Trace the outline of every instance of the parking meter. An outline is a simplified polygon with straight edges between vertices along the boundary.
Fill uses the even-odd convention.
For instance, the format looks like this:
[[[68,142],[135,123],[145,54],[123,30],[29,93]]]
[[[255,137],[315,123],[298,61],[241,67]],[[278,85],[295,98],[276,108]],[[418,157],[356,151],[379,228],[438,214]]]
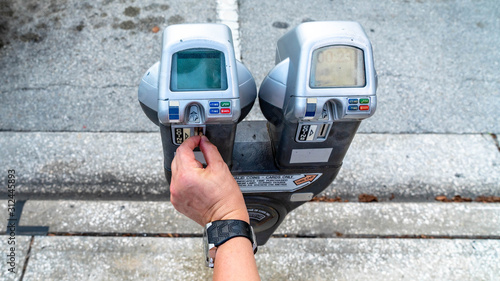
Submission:
[[[325,167],[335,169],[339,167],[361,121],[373,115],[377,106],[376,97],[377,76],[374,68],[371,44],[361,26],[354,22],[311,22],[302,24],[282,37],[277,44],[275,68],[270,72],[261,85],[259,93],[259,102],[263,113],[269,122],[268,126],[277,165],[282,168]]]
[[[243,191],[259,244],[264,243],[289,212],[311,199],[329,186],[339,172],[345,155],[362,120],[373,115],[377,105],[376,93],[377,79],[374,64],[371,44],[361,26],[354,22],[308,22],[300,25],[288,32],[278,40],[276,52],[276,65],[262,82],[259,92],[259,102],[262,111],[267,120],[267,129],[271,144],[271,157],[263,161],[273,162],[275,171],[269,167],[261,168],[262,174],[241,173],[235,176]]]
[[[203,132],[218,148],[224,160],[228,165],[243,194],[258,245],[264,245],[289,212],[310,200],[330,185],[340,170],[344,158],[362,120],[374,115],[377,104],[376,93],[377,81],[371,44],[361,26],[354,22],[307,22],[291,30],[278,40],[276,51],[276,64],[263,81],[259,91],[259,101],[261,109],[267,121],[245,121],[245,129],[236,132],[237,123],[243,119],[250,110],[256,97],[256,87],[253,77],[244,65],[235,60],[230,30],[226,26],[217,24],[188,24],[170,26],[164,31],[161,61],[152,66],[143,77],[139,89],[139,101],[146,115],[156,124],[160,125],[167,181],[171,176],[170,165],[177,147],[188,137]],[[195,151],[196,157],[203,155]]]
[[[217,148],[227,165],[231,168],[232,162],[232,155],[237,123],[243,119],[251,109],[256,98],[256,86],[252,76],[246,67],[235,59],[231,31],[227,26],[220,24],[182,24],[169,26],[165,29],[163,35],[161,60],[150,68],[142,78],[139,88],[139,101],[144,111],[151,121],[159,125],[163,144],[165,173],[169,182],[171,177],[171,164],[177,147],[192,135],[205,134]],[[203,155],[199,151],[194,153],[200,161],[204,163]]]

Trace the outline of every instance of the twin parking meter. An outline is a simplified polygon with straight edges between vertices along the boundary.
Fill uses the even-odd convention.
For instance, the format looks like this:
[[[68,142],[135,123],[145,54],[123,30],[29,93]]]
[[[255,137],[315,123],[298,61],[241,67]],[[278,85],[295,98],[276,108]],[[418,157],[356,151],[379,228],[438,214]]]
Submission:
[[[262,82],[259,91],[259,105],[268,122],[248,121],[244,132],[237,131],[237,124],[248,114],[256,98],[256,86],[252,76],[246,67],[235,59],[230,29],[223,24],[186,24],[169,26],[164,30],[161,61],[151,67],[142,78],[139,88],[139,101],[144,111],[151,121],[160,126],[163,147],[165,172],[168,182],[171,176],[171,162],[178,146],[190,136],[203,133],[216,145],[243,193],[258,245],[264,245],[289,212],[310,200],[329,186],[339,172],[345,155],[362,120],[373,115],[377,105],[376,96],[377,78],[373,63],[371,44],[361,26],[354,22],[308,22],[298,26],[277,40],[276,65]],[[267,130],[267,139],[263,141],[246,142],[235,142],[236,134],[255,135]],[[203,163],[201,152],[194,152]]]

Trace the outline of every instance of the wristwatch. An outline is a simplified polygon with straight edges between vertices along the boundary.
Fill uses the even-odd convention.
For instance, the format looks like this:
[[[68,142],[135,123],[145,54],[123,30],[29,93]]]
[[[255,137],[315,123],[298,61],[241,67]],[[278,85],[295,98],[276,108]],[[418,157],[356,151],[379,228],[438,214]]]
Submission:
[[[247,237],[251,242],[253,247],[254,255],[257,251],[257,247],[256,238],[252,227],[247,222],[239,220],[221,220],[219,221],[214,221],[206,224],[204,232],[204,244],[206,260],[206,266],[213,268],[218,247],[230,239],[237,237]]]

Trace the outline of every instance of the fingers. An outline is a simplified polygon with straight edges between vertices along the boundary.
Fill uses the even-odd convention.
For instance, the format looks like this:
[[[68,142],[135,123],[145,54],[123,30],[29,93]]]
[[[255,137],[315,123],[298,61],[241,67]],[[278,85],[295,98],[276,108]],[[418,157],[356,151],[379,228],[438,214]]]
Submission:
[[[192,136],[186,140],[177,148],[176,155],[173,160],[172,165],[172,170],[175,171],[181,167],[186,168],[202,168],[203,166],[200,162],[196,160],[193,151],[198,145],[203,153],[208,166],[211,162],[213,165],[218,166],[217,163],[224,163],[224,162],[216,146],[211,143],[206,136]]]
[[[172,162],[172,170],[177,170],[178,167],[193,167],[197,168],[202,167],[201,163],[195,159],[195,156],[193,151],[200,143],[200,136],[192,136],[186,140],[177,148],[176,155]]]
[[[181,144],[177,150],[179,154],[179,149],[183,149],[186,148],[187,150],[192,152],[197,146],[199,146],[201,138],[200,136],[192,136],[187,139]]]
[[[199,145],[201,150],[204,155],[207,165],[210,165],[210,163],[224,162],[216,146],[211,143],[206,136],[201,136],[201,140]]]

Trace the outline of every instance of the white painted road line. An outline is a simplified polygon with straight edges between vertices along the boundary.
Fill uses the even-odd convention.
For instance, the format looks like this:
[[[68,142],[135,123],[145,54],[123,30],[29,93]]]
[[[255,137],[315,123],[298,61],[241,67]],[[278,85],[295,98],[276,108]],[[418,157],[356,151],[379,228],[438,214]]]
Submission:
[[[238,4],[236,0],[216,0],[217,10],[217,22],[227,25],[231,29],[233,38],[233,42],[235,54],[236,59],[241,60],[241,58],[239,28]]]

